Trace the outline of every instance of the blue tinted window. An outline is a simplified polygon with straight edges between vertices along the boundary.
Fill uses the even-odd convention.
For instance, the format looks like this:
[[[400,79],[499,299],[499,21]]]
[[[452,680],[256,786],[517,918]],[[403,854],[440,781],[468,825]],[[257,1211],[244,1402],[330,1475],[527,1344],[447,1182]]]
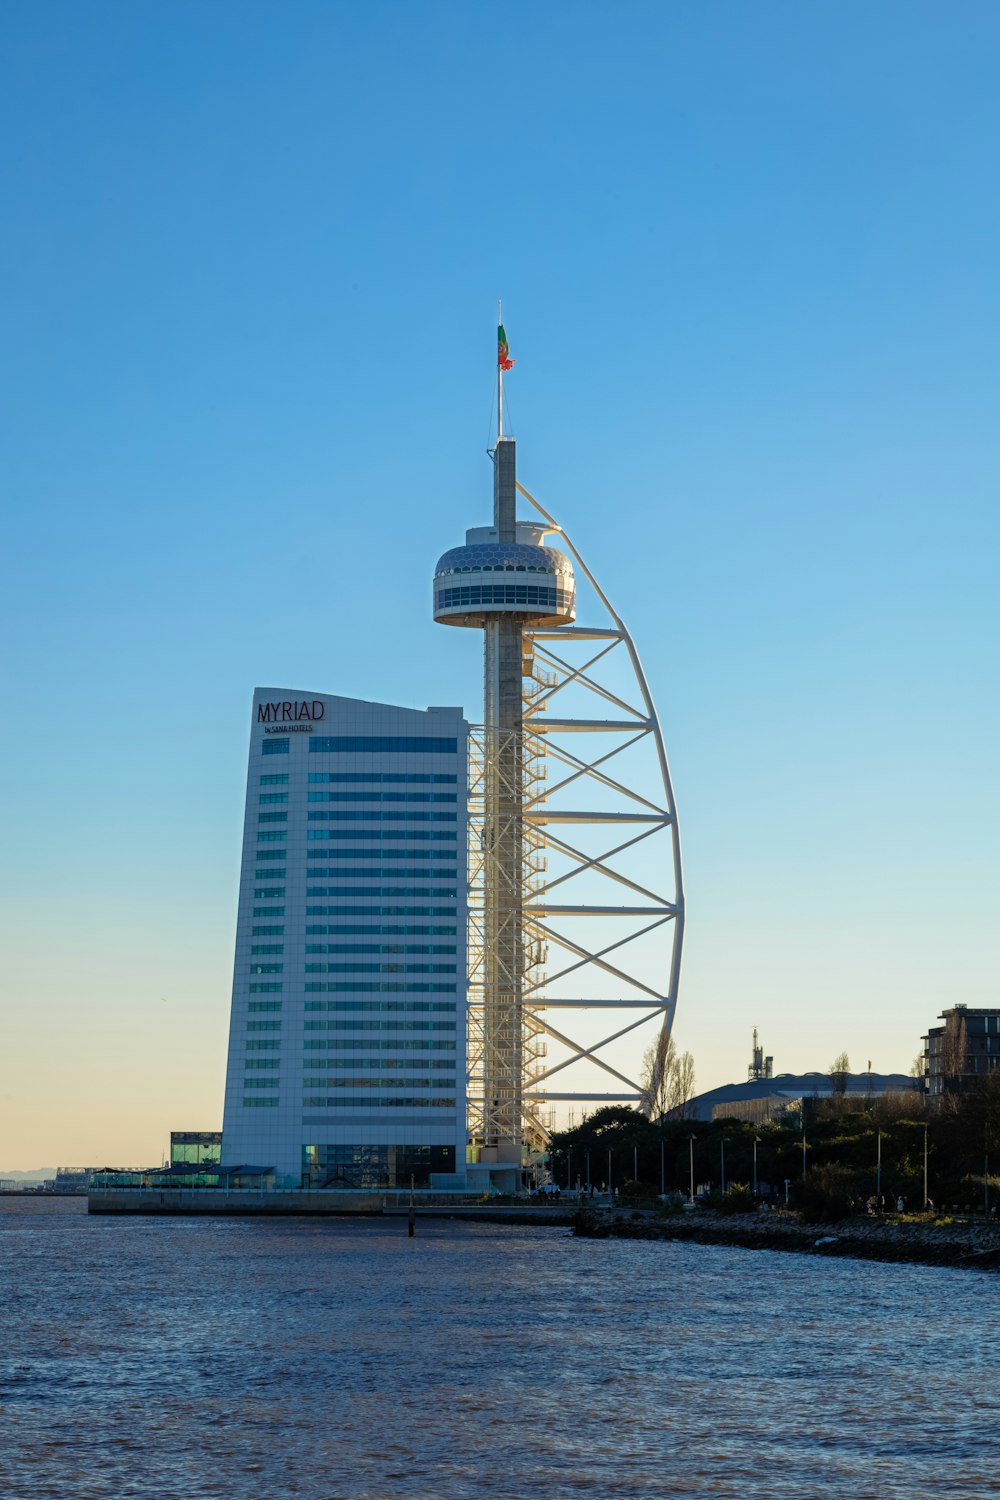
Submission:
[[[271,886],[269,887],[258,887],[254,889],[254,899],[268,899],[281,897],[285,897],[285,887],[281,886]],[[278,871],[269,871],[265,873],[269,878],[277,875]]]
[[[431,870],[424,868],[402,868],[398,869],[356,866],[313,867],[307,871],[307,878],[346,878],[366,877],[385,879],[400,878],[457,879],[457,871],[454,867]],[[346,854],[355,858],[385,859],[414,857],[429,859],[447,857],[448,851],[401,851],[387,850],[365,851],[338,851],[327,851],[327,857]],[[341,892],[334,890],[331,894],[350,894],[347,890]],[[315,851],[318,857],[322,857],[322,851]],[[376,890],[363,894],[377,894]],[[307,894],[311,893],[312,888],[307,888]]]
[[[458,745],[456,738],[379,736],[311,736],[309,744],[310,752],[331,753],[343,752],[352,753],[457,753]]]
[[[282,1011],[282,1001],[258,1001],[249,1003],[248,1009],[249,1013],[274,1012]]]
[[[334,773],[328,772],[309,773],[308,779],[310,783],[355,783],[430,784],[457,784],[458,776],[452,773],[394,773],[360,772]]]
[[[456,987],[454,982],[447,984],[436,983],[370,982],[313,981],[305,984],[304,990],[311,993],[453,993]],[[305,1009],[327,1009],[327,1005],[306,1002]],[[411,1006],[405,1004],[400,1008],[418,1010],[425,1007],[415,1004]],[[430,1008],[454,1010],[454,1004]],[[357,1007],[347,1006],[352,1009]]]
[[[250,983],[249,988],[250,994],[269,993],[281,993],[284,985],[280,982],[262,982],[260,983]],[[282,1005],[278,1004],[250,1005],[249,1009],[280,1009]]]
[[[289,773],[281,773],[279,774],[262,774],[259,778],[260,785],[281,785],[289,783]]]
[[[448,829],[368,828],[308,828],[307,835],[308,841],[369,840],[410,842],[414,841],[457,842],[457,830]],[[278,833],[258,834],[258,840],[284,838],[286,831]],[[321,815],[310,814],[310,820]],[[367,816],[382,816],[377,814]]]
[[[266,755],[285,754],[289,753],[290,743],[287,738],[267,738],[262,745],[262,753]]]
[[[456,1101],[454,1097],[418,1097],[397,1096],[382,1098],[371,1096],[352,1096],[340,1099],[321,1096],[303,1096],[303,1107],[324,1107],[332,1109],[382,1108],[405,1107],[455,1107]],[[261,1100],[253,1101],[244,1100],[244,1104],[251,1102],[266,1102]]]

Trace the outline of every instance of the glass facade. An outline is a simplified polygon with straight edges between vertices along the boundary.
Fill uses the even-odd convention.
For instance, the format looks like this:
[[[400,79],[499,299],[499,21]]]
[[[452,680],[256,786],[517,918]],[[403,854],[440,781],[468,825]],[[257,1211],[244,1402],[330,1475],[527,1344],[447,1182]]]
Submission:
[[[272,1174],[276,1186],[299,1185],[305,1144],[328,1153],[382,1152],[379,1180],[392,1176],[386,1151],[434,1153],[435,1162],[465,1164],[466,726],[459,709],[414,710],[271,689],[254,695],[221,1171]],[[307,705],[299,720],[278,724],[266,709],[277,698]],[[284,756],[280,772],[261,764],[261,756]],[[427,1183],[431,1169],[413,1158]]]

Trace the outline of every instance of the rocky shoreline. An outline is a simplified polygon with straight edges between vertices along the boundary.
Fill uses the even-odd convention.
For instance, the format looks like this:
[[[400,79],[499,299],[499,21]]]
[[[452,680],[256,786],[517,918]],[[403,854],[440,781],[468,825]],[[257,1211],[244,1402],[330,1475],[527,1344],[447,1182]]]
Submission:
[[[900,1221],[854,1217],[832,1225],[805,1224],[794,1214],[782,1211],[725,1216],[702,1211],[665,1216],[649,1210],[607,1210],[584,1208],[576,1215],[574,1233],[580,1237],[683,1241],[743,1247],[754,1250],[775,1250],[899,1263],[911,1263],[1000,1272],[1000,1226],[973,1222]]]

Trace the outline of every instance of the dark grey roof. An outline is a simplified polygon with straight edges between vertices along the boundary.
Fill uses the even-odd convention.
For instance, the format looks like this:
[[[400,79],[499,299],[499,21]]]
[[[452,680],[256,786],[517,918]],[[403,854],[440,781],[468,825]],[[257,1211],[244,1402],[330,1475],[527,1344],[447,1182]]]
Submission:
[[[769,1078],[724,1085],[697,1096],[688,1102],[685,1111],[687,1119],[711,1120],[714,1105],[783,1096],[790,1100],[805,1097],[828,1096],[835,1091],[829,1072],[811,1072],[802,1075],[782,1074]],[[880,1095],[888,1091],[905,1091],[921,1086],[910,1074],[896,1073],[884,1074],[866,1073],[846,1075],[844,1092],[854,1095]]]

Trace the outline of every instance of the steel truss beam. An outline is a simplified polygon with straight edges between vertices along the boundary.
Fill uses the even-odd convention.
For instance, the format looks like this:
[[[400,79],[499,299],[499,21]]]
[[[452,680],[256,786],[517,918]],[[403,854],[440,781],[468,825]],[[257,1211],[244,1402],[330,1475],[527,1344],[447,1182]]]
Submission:
[[[676,810],[660,724],[632,637],[570,539],[533,495],[518,483],[517,489],[560,537],[611,623],[522,630],[523,703],[519,746],[501,744],[495,731],[473,731],[470,753],[469,1099],[471,1139],[487,1141],[500,1135],[520,1138],[529,1150],[543,1147],[550,1133],[552,1107],[558,1103],[642,1102],[639,1084],[606,1055],[611,1045],[634,1039],[626,1068],[635,1075],[654,1020],[669,1037],[677,1002],[684,924],[683,878]],[[510,835],[520,849],[521,889],[509,891],[511,929],[520,933],[516,948],[493,942],[490,934],[506,921],[497,893],[503,872],[491,843],[498,825],[483,816],[487,798],[498,799],[517,816]],[[670,846],[663,863],[665,891],[651,890],[634,857],[638,846],[655,835]],[[597,855],[569,841],[556,829],[619,826],[628,836]],[[497,987],[498,978],[513,1002],[504,1037],[490,1037],[484,997],[488,984]],[[626,751],[651,740],[658,772],[653,781],[620,769]],[[616,1013],[599,1037],[574,1035],[573,1017],[605,1011]],[[590,1091],[581,1065],[615,1079],[631,1092],[613,1094]],[[597,993],[569,998],[549,991],[572,975],[594,981]],[[571,694],[624,717],[586,717],[567,711]],[[610,881],[632,893],[632,904],[614,905],[591,890]],[[553,1092],[548,1081],[576,1066],[581,1080],[578,1092]],[[620,665],[623,649],[636,691],[601,679]],[[590,919],[616,922],[609,942],[595,943],[589,929]],[[546,960],[553,944],[575,960],[548,974]],[[520,1059],[518,1078],[499,1076],[498,1058]],[[597,980],[610,978],[623,988],[616,999],[601,995]],[[558,887],[578,881],[568,902],[552,896]],[[574,789],[574,807],[564,809],[557,800]],[[548,782],[550,764],[564,773]],[[549,859],[557,861],[560,872],[549,875]],[[550,1040],[560,1055],[547,1061]],[[510,1027],[518,1029],[518,1042],[511,1046]],[[547,1016],[560,1011],[558,1028]],[[570,658],[583,645],[579,663]]]

